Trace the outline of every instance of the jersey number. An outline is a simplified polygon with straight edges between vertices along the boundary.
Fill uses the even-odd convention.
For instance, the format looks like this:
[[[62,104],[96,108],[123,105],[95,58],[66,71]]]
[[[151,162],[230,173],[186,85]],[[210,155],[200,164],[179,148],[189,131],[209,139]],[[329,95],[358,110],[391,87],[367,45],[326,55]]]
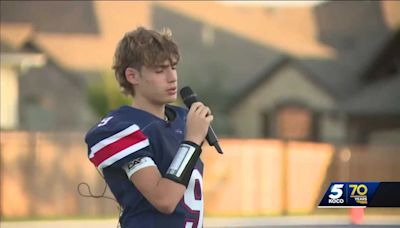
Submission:
[[[105,125],[114,117],[112,116],[105,118],[101,120],[101,122],[96,126],[100,127]]]
[[[186,191],[185,191],[183,199],[186,209],[192,214],[194,218],[185,218],[185,228],[192,228],[199,227],[199,228],[203,227],[203,200],[202,185],[203,185],[202,181],[202,177],[200,173],[197,169],[194,169],[192,173],[190,181]]]

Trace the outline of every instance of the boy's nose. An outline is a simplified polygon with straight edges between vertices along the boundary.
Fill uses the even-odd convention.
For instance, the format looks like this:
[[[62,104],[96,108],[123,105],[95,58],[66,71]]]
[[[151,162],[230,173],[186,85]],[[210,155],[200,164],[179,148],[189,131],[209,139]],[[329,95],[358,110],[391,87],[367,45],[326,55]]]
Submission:
[[[168,82],[173,82],[177,81],[177,74],[175,70],[169,69],[167,73],[167,78]]]

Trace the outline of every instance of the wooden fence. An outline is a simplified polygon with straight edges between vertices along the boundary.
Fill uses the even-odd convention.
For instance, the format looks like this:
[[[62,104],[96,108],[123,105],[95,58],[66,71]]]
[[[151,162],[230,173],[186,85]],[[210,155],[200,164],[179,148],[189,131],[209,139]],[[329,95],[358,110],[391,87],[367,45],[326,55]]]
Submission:
[[[257,140],[243,139],[221,139],[220,143],[225,152],[224,156],[216,153],[213,148],[205,147],[202,156],[205,166],[204,181],[205,209],[206,215],[267,215],[309,213],[315,209],[323,193],[331,181],[400,181],[400,147],[376,146],[361,146],[335,147],[329,144],[261,139]],[[111,200],[80,197],[76,188],[80,182],[87,182],[94,194],[101,194],[106,184],[88,160],[82,133],[1,132],[1,216],[6,218],[27,217],[82,216],[118,216],[117,204]],[[107,188],[106,195],[113,196]],[[83,185],[82,192],[88,192]]]

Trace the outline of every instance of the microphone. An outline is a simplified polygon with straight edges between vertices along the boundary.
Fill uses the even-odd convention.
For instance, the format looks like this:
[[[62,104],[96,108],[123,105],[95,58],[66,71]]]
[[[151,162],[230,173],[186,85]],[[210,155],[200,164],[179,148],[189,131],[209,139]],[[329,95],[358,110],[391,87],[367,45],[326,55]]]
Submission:
[[[185,105],[189,108],[190,108],[192,104],[198,101],[196,94],[193,91],[190,87],[186,86],[180,90],[180,94]],[[210,146],[214,146],[216,149],[218,153],[223,154],[223,152],[218,142],[218,139],[213,129],[210,124],[206,138]]]

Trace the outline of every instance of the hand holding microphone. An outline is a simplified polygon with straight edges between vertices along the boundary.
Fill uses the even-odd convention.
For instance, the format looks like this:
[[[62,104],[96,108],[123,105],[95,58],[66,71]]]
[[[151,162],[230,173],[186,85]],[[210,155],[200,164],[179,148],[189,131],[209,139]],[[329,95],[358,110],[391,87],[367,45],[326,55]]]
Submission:
[[[186,121],[186,132],[185,139],[181,144],[173,160],[164,177],[178,183],[188,187],[191,178],[192,172],[202,152],[201,145],[205,138],[206,138],[210,145],[215,147],[220,154],[222,152],[214,132],[210,125],[210,124],[213,119],[210,109],[202,103],[197,101],[197,97],[189,87],[184,87],[180,92],[184,103],[189,109]]]
[[[189,110],[187,117],[186,123],[187,127],[186,136],[186,140],[192,141],[193,142],[199,145],[201,145],[205,138],[210,124],[213,119],[213,117],[210,113],[210,112],[209,108],[200,102],[197,102],[193,103]]]
[[[218,140],[210,124],[213,119],[209,108],[200,102],[198,102],[196,94],[192,91],[190,87],[185,87],[180,90],[180,92],[182,99],[185,104],[189,109],[187,120],[187,128],[186,139],[194,142],[200,145],[204,139],[204,135],[210,146],[214,146],[218,152],[222,154],[222,150],[219,145]]]

